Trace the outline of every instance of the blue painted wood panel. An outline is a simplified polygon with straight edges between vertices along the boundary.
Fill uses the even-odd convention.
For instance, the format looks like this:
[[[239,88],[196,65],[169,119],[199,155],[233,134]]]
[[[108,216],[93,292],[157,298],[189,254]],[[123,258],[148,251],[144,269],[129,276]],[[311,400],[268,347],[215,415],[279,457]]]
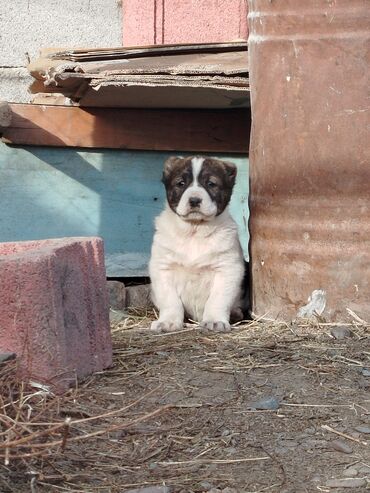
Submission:
[[[141,276],[147,274],[147,264],[152,239],[154,218],[162,209],[165,196],[163,186],[160,182],[164,160],[174,153],[118,150],[86,150],[67,148],[29,147],[10,147],[0,143],[0,182],[1,186],[0,203],[0,241],[12,241],[70,236],[102,236],[105,243],[107,270],[108,276]],[[233,162],[238,166],[238,176],[230,209],[239,226],[241,239],[246,258],[248,254],[248,158],[241,155],[216,155]]]

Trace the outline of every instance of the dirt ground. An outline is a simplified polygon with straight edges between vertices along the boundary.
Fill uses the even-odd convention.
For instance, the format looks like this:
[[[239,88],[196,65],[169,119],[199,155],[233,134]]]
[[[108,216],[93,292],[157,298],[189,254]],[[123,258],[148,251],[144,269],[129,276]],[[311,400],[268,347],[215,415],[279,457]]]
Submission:
[[[28,423],[21,423],[11,437],[19,440],[5,457],[3,437],[9,440],[9,420],[5,419],[4,396],[0,432],[0,492],[50,492],[119,493],[151,486],[167,485],[169,490],[157,488],[150,491],[230,493],[265,492],[280,493],[368,491],[370,482],[370,351],[369,327],[352,325],[350,334],[343,333],[343,327],[326,324],[284,324],[252,322],[238,326],[230,334],[207,334],[192,326],[177,334],[154,334],[142,329],[148,325],[148,319],[113,327],[114,351],[114,367],[93,376],[63,397],[47,397],[42,393],[28,396]],[[66,416],[73,421],[60,428]],[[333,329],[338,337],[351,336],[337,339],[330,334]]]

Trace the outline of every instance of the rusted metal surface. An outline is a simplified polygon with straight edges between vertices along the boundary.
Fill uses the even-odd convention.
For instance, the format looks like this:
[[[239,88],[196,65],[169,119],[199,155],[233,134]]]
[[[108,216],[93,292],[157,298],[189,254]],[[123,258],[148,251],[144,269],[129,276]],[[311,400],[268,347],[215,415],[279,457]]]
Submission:
[[[362,319],[370,322],[370,160],[368,130],[369,117],[368,94],[368,71],[370,10],[368,0],[287,0],[282,2],[263,0],[249,0],[249,51],[252,115],[250,195],[251,217],[250,226],[253,293],[252,302],[254,315],[290,321],[300,315],[308,316],[316,310],[329,321]]]

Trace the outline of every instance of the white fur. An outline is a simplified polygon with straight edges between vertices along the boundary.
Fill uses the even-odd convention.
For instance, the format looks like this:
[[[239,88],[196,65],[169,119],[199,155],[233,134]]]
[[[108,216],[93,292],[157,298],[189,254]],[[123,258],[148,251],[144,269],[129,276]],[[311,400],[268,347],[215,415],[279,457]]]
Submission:
[[[202,167],[203,161],[204,163],[205,158],[199,157],[193,157],[191,161],[192,163],[192,167],[193,177],[196,184],[198,183],[197,181]]]
[[[244,273],[244,263],[236,226],[227,209],[220,215],[201,223],[192,223],[184,221],[168,207],[156,218],[156,230],[153,242],[149,271],[152,284],[153,300],[160,311],[159,320],[152,323],[152,329],[164,331],[179,330],[183,325],[184,313],[207,328],[218,330],[226,330],[230,328],[229,320],[231,308],[240,302],[242,280]]]
[[[187,188],[183,194],[176,209],[177,214],[184,218],[188,218],[192,220],[200,220],[198,219],[206,220],[215,216],[217,212],[217,206],[211,199],[209,195],[205,189],[199,185],[197,179],[204,161],[204,158],[194,157],[192,161],[193,182],[190,187]],[[190,197],[199,198],[202,200],[198,212],[191,209],[189,201]]]

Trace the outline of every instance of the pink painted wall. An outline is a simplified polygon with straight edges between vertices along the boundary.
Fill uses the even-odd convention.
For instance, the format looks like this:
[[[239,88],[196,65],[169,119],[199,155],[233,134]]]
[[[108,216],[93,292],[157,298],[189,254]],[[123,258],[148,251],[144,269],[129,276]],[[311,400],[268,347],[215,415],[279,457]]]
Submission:
[[[248,33],[247,20],[247,0],[123,0],[123,44],[127,46],[173,43],[220,42],[238,40],[238,39],[247,40]]]

